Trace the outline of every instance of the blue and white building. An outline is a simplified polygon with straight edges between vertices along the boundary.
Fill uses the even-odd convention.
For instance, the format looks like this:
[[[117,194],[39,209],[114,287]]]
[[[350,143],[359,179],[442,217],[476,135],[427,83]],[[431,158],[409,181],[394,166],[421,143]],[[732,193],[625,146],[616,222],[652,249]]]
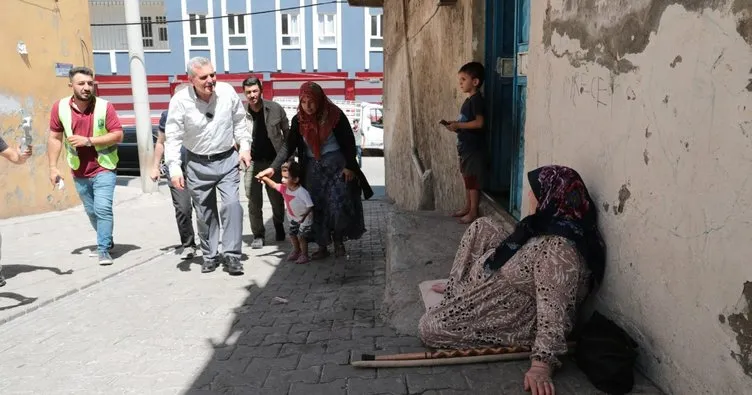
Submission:
[[[142,0],[140,8],[146,70],[148,75],[170,75],[183,74],[188,59],[195,56],[204,56],[212,60],[218,73],[339,72],[381,72],[383,68],[383,13],[381,8],[350,7],[346,1],[314,0]],[[125,25],[100,26],[125,22],[123,0],[89,0],[95,71],[100,75],[128,75],[128,51]]]

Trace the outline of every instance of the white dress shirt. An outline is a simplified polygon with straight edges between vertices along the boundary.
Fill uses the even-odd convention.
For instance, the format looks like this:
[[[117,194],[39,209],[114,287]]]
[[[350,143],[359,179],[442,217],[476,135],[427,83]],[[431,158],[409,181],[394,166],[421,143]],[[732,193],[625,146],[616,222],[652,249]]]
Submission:
[[[217,82],[209,102],[205,102],[196,95],[193,86],[177,91],[170,101],[167,120],[165,128],[165,161],[172,177],[182,176],[181,163],[181,145],[191,152],[200,155],[212,155],[227,152],[238,142],[240,151],[250,151],[251,136],[245,120],[246,111],[238,95],[230,84],[223,82]]]

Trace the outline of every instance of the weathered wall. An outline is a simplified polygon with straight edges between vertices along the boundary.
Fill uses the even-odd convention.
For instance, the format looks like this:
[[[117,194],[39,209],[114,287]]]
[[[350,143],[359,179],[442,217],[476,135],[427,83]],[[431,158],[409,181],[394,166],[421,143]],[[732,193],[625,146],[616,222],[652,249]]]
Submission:
[[[0,81],[0,135],[15,148],[23,133],[18,127],[24,114],[32,116],[34,133],[33,138],[34,156],[23,166],[12,165],[3,159],[0,164],[0,218],[31,214],[70,207],[78,202],[69,171],[61,170],[67,184],[63,191],[54,191],[48,179],[48,166],[46,156],[46,143],[50,109],[53,102],[69,93],[67,77],[56,77],[55,63],[68,63],[78,66],[91,64],[88,0],[67,0],[63,2],[52,0],[36,0],[32,1],[4,1],[0,20],[0,74],[4,76]],[[16,49],[18,41],[22,41],[27,45],[28,55],[20,55]],[[66,168],[61,154],[61,169]]]
[[[456,136],[437,124],[442,119],[455,120],[465,96],[458,89],[457,71],[464,63],[474,60],[483,62],[484,44],[484,0],[460,1],[456,6],[438,7],[436,0],[385,0],[384,5],[384,96],[386,184],[387,193],[401,208],[414,209],[421,207],[421,178],[413,164],[412,149],[414,144],[424,168],[431,171],[433,178],[432,189],[426,192],[439,210],[455,208],[464,202],[464,194],[459,173],[456,150]],[[403,1],[407,2],[407,32],[405,28]],[[411,89],[413,93],[412,112],[410,105]],[[411,139],[411,129],[415,135]]]
[[[752,2],[748,0],[673,1],[669,0],[549,0],[532,3],[529,83],[525,154],[527,170],[549,163],[569,164],[581,172],[600,209],[601,223],[609,247],[607,277],[598,295],[598,304],[632,333],[642,346],[640,364],[663,389],[676,394],[749,394],[752,387],[752,267],[752,109]]]

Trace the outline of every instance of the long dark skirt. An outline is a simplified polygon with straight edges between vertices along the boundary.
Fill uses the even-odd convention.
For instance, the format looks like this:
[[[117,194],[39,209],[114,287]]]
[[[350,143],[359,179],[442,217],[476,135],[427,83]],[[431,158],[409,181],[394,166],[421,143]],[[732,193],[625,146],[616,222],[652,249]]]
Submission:
[[[359,239],[365,231],[364,217],[361,196],[361,190],[356,180],[349,182],[345,181],[342,173],[345,165],[345,159],[340,151],[323,154],[320,160],[309,158],[306,165],[306,188],[310,193],[314,206],[313,213],[312,240],[322,247],[329,245],[333,241],[337,242],[351,239]]]

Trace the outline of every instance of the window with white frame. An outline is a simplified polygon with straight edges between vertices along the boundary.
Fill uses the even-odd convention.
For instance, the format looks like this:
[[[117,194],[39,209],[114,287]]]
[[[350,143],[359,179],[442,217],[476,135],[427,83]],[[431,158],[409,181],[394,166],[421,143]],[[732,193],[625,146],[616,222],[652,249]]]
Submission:
[[[300,48],[300,33],[299,14],[295,13],[283,13],[281,16],[281,28],[282,48]]]
[[[152,17],[148,16],[140,16],[141,24],[142,42],[144,48],[154,48],[154,41],[152,25]]]
[[[189,41],[191,47],[208,47],[209,41],[207,30],[207,26],[206,15],[200,14],[189,14]]]
[[[383,50],[383,32],[382,30],[383,14],[379,14],[377,15],[371,15],[369,38],[370,46],[371,50]]]
[[[158,37],[159,41],[164,42],[168,42],[167,20],[165,16],[157,16],[156,19],[156,23],[158,26]]]
[[[247,43],[245,19],[245,15],[229,14],[226,19],[228,26],[228,43],[230,47],[245,47]]]
[[[336,19],[336,14],[319,13],[318,16],[318,41],[319,47],[335,47],[337,38]]]

